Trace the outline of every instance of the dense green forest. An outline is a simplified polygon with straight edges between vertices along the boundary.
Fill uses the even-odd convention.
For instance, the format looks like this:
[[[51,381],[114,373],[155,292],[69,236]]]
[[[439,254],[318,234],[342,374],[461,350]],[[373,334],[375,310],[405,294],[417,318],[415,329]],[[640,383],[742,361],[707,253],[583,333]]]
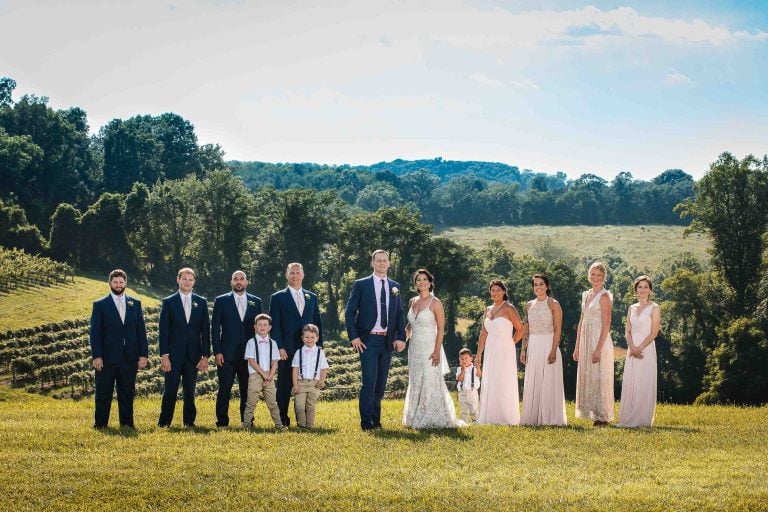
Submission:
[[[637,180],[628,172],[619,173],[610,183],[599,176],[586,174],[570,181],[562,171],[553,175],[525,170],[499,163],[447,161],[437,158],[432,160],[382,162],[371,166],[331,166],[307,163],[293,164],[276,164],[257,162],[227,162],[234,171],[252,191],[270,185],[279,190],[302,188],[336,191],[343,201],[362,210],[374,211],[382,207],[400,206],[419,212],[424,222],[446,226],[515,225],[686,224],[686,220],[674,211],[674,206],[693,195],[694,182],[691,176],[679,169],[666,170],[650,181]]]
[[[497,164],[434,161],[396,162],[363,168],[338,168],[311,164],[291,165],[226,163],[219,145],[199,146],[191,123],[174,113],[113,120],[91,137],[83,109],[52,110],[46,98],[28,95],[13,101],[14,80],[0,78],[0,245],[49,256],[78,270],[104,273],[117,266],[127,270],[132,279],[172,291],[177,269],[188,264],[198,271],[197,291],[210,297],[227,289],[232,270],[242,268],[248,273],[252,291],[264,298],[283,285],[286,262],[302,261],[306,274],[305,284],[320,294],[326,330],[332,337],[344,336],[340,315],[353,279],[370,272],[370,251],[381,246],[391,251],[392,276],[405,285],[416,268],[426,266],[437,276],[436,292],[447,306],[446,351],[453,358],[461,345],[474,346],[490,278],[502,278],[510,285],[511,299],[519,308],[530,298],[529,279],[534,272],[548,272],[564,311],[563,342],[567,387],[575,386],[575,364],[570,360],[579,313],[580,291],[587,288],[586,262],[554,246],[532,257],[515,255],[498,242],[474,248],[434,235],[433,224],[458,224],[691,222],[689,229],[708,233],[713,240],[712,261],[706,266],[684,253],[651,270],[656,300],[663,308],[663,328],[658,340],[660,398],[675,401],[766,403],[768,397],[768,275],[764,252],[768,217],[768,160],[722,154],[697,184],[681,170],[666,171],[650,182],[637,181],[623,172],[610,183],[589,174],[571,182],[563,175],[547,176]],[[606,285],[616,297],[612,325],[615,341],[622,343],[625,308],[633,300],[629,284],[640,272],[615,253],[589,255],[606,261],[611,271]],[[458,317],[475,322],[463,336],[455,330]]]

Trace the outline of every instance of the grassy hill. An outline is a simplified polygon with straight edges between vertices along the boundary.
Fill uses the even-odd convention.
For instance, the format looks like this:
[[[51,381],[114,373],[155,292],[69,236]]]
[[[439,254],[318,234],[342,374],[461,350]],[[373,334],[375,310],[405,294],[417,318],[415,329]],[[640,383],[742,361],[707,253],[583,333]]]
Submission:
[[[469,228],[448,228],[438,233],[452,240],[478,248],[485,246],[490,240],[498,239],[518,255],[533,255],[537,247],[543,244],[551,244],[564,249],[573,256],[580,258],[593,257],[603,253],[610,248],[616,249],[628,263],[640,270],[655,268],[664,259],[682,252],[692,252],[703,264],[708,261],[707,249],[712,245],[707,235],[693,234],[683,238],[684,226],[669,226],[651,225],[644,226],[493,226]]]
[[[457,430],[412,431],[401,427],[402,401],[384,401],[383,430],[367,433],[359,431],[356,401],[320,402],[316,431],[276,433],[270,427],[263,403],[256,410],[256,432],[214,428],[214,400],[198,399],[199,427],[189,431],[177,426],[165,431],[155,428],[160,399],[138,399],[136,406],[137,431],[92,431],[93,401],[61,401],[0,388],[0,482],[5,510],[211,510],[324,510],[660,510],[703,511],[765,510],[768,499],[768,408],[658,406],[656,428],[633,431],[613,428],[596,428],[579,419],[566,428],[522,428],[474,426]],[[573,406],[569,403],[568,416],[573,420]]]
[[[9,293],[0,293],[0,311],[4,312],[0,318],[0,332],[30,328],[45,324],[90,317],[92,302],[108,293],[109,289],[105,276],[100,279],[79,275],[64,284],[44,287],[34,287],[16,290]],[[156,290],[137,288],[129,286],[128,293],[140,299],[144,306],[157,306],[163,293]]]

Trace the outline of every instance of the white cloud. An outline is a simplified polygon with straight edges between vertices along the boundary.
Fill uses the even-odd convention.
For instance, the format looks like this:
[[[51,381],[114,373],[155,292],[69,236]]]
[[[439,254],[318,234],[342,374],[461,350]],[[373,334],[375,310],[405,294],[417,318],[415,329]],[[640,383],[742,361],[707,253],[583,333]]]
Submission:
[[[469,78],[473,81],[480,84],[491,87],[499,87],[503,85],[502,81],[491,78],[481,73],[475,73],[471,74]]]
[[[525,79],[521,80],[513,80],[509,82],[511,86],[516,89],[527,89],[540,90],[540,87],[533,81],[529,79]]]
[[[689,77],[682,73],[678,71],[673,69],[666,76],[664,82],[668,85],[673,87],[680,86],[684,86],[693,85],[694,83]]]
[[[436,35],[436,40],[458,46],[479,50],[509,47],[526,47],[549,44],[596,46],[614,44],[618,41],[635,41],[649,39],[656,39],[678,44],[703,44],[715,46],[746,41],[768,42],[768,33],[760,30],[733,30],[723,25],[714,25],[699,19],[679,19],[643,16],[631,7],[621,7],[610,10],[602,10],[591,5],[576,10],[531,10],[515,13],[499,9],[487,11],[471,11],[458,14],[446,13],[438,26],[443,27],[442,34]],[[482,30],[472,30],[472,27],[482,27]]]

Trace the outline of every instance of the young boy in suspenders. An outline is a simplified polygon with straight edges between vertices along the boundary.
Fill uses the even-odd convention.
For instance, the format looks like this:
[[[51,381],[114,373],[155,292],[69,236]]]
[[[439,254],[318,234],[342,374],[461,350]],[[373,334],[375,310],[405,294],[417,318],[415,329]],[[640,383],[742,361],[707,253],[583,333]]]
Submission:
[[[247,343],[244,357],[248,362],[248,368],[249,374],[247,399],[243,421],[243,428],[249,427],[252,423],[255,408],[259,397],[259,393],[263,392],[264,400],[268,408],[275,427],[279,430],[285,430],[282,424],[276,399],[276,392],[275,377],[280,356],[276,342],[268,336],[272,326],[272,318],[266,314],[260,314],[255,317],[255,337],[250,339]]]
[[[471,350],[464,348],[459,351],[459,357],[460,365],[457,369],[456,373],[457,385],[460,410],[460,419],[468,424],[470,420],[474,421],[477,419],[479,402],[478,391],[480,384],[480,378],[481,372],[473,365]]]
[[[295,412],[298,426],[304,428],[314,428],[316,404],[322,390],[325,386],[325,380],[329,366],[323,350],[316,346],[319,336],[319,328],[311,323],[302,328],[302,340],[305,346],[295,352],[292,362],[293,371],[292,375]]]

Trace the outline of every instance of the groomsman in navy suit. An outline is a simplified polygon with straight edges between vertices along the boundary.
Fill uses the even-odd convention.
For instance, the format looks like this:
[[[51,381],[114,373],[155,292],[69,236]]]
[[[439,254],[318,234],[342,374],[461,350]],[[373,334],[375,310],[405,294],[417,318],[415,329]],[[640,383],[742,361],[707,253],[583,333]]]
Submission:
[[[113,392],[116,382],[120,427],[134,427],[133,407],[137,369],[147,367],[148,347],[145,325],[140,301],[124,293],[127,282],[127,275],[123,270],[115,269],[109,275],[108,280],[111,293],[93,303],[90,327],[90,337],[91,353],[95,370],[95,419],[94,428],[101,429],[108,425]]]
[[[237,375],[240,397],[240,424],[242,422],[247,399],[247,391],[249,375],[247,361],[244,356],[247,341],[254,336],[254,318],[263,311],[261,298],[246,292],[248,281],[244,271],[238,270],[231,275],[231,292],[217,296],[214,303],[212,318],[212,338],[219,385],[216,402],[216,426],[221,427],[229,426],[229,406],[233,384]]]
[[[373,275],[355,281],[345,311],[346,328],[352,347],[359,352],[362,372],[362,384],[359,400],[359,408],[362,430],[381,428],[381,401],[384,395],[393,348],[399,352],[405,348],[405,325],[400,293],[399,284],[386,276],[390,265],[388,253],[381,248],[372,253]]]
[[[295,352],[303,346],[301,336],[303,327],[308,324],[315,324],[319,330],[318,346],[322,347],[323,340],[322,331],[322,323],[317,296],[316,294],[302,288],[304,273],[302,263],[291,263],[287,266],[286,275],[288,286],[284,289],[273,294],[270,299],[269,313],[272,318],[272,325],[271,336],[276,341],[280,354],[280,360],[278,364],[278,375],[276,396],[282,422],[285,427],[290,426],[290,419],[288,413],[292,387],[292,372],[291,363]]]
[[[210,324],[207,299],[192,292],[195,281],[195,272],[190,268],[182,268],[177,275],[179,291],[162,300],[159,322],[159,349],[161,356],[161,369],[165,373],[164,390],[158,427],[169,427],[174,414],[180,380],[183,388],[183,425],[190,427],[195,427],[196,411],[194,398],[197,374],[198,370],[207,372],[210,353]]]

